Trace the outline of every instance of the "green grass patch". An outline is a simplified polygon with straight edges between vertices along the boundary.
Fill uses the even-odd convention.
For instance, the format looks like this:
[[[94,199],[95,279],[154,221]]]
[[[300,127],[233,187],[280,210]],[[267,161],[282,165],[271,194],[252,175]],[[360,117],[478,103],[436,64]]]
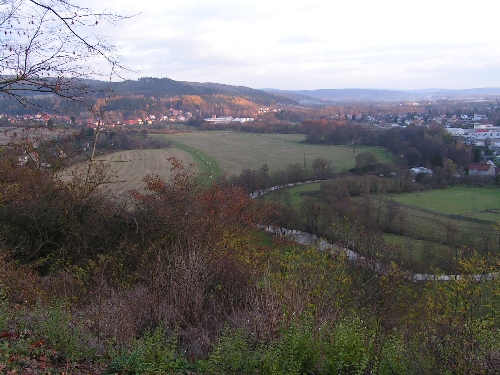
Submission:
[[[427,209],[423,210],[416,206],[411,205],[407,206],[403,203],[398,208],[398,212],[395,216],[392,228],[398,233],[403,233],[415,239],[429,241],[434,243],[453,242],[457,243],[466,241],[467,238],[475,237],[479,232],[492,230],[491,224],[460,219],[448,216],[446,212],[434,210],[428,211]],[[384,222],[387,211],[387,202],[393,197],[395,202],[402,203],[395,197],[386,196],[384,197],[372,197],[372,201],[373,215],[375,215],[380,206],[382,219],[380,224],[383,229],[386,225]],[[356,205],[360,204],[364,198],[356,197],[351,202]],[[380,198],[383,201],[379,204]]]
[[[499,190],[491,189],[481,189],[453,188],[453,189],[414,193],[397,196],[388,195],[382,196],[373,195],[369,197],[371,224],[380,230],[388,248],[380,248],[382,256],[397,261],[402,261],[407,264],[412,264],[411,269],[420,272],[427,272],[434,267],[450,273],[457,267],[456,259],[465,248],[478,250],[484,253],[497,251],[498,233],[492,227],[492,222],[477,220],[478,216],[485,221],[495,213],[473,211],[471,216],[466,210],[466,201],[470,196],[485,200],[485,210],[496,206],[488,201],[489,197],[494,203]],[[287,201],[300,212],[301,204],[308,195],[314,196],[320,189],[321,183],[312,183],[287,188],[283,191],[270,192],[266,198],[284,201],[280,195],[286,194]],[[368,203],[367,197],[351,197],[351,212],[356,212],[359,208],[366,216],[366,209],[362,207]],[[460,204],[452,202],[461,200]]]
[[[202,174],[211,175],[215,177],[220,176],[222,172],[218,163],[214,158],[199,150],[191,147],[190,146],[176,141],[170,140],[173,145],[180,150],[187,152],[194,160],[198,167],[198,171]]]
[[[396,249],[395,253],[389,252],[386,256],[391,259],[396,260],[399,258],[411,264],[415,271],[428,272],[430,267],[436,267],[444,271],[448,271],[453,269],[453,264],[449,261],[453,258],[457,259],[461,253],[459,249],[454,249],[449,246],[435,243],[430,241],[419,240],[408,237],[389,234],[383,234],[382,238],[387,245]]]
[[[439,190],[434,190],[404,194],[392,197],[396,202],[446,214],[460,215],[468,217],[496,222],[500,222],[500,190],[488,188],[472,188],[454,187],[449,189]]]
[[[290,203],[294,209],[299,209],[303,201],[307,195],[319,192],[321,184],[319,181],[318,183],[314,183],[302,184],[287,188],[281,189],[276,191],[272,191],[265,195],[263,199],[269,200],[273,200],[273,198],[283,193],[283,190],[288,191],[290,198]]]
[[[306,196],[310,194],[319,192],[320,190],[321,183],[317,182],[319,183],[302,184],[294,187],[290,189],[291,204],[294,208],[298,209]]]
[[[359,147],[316,145],[301,143],[306,137],[302,134],[259,134],[225,131],[203,132],[199,131],[162,135],[178,147],[182,144],[214,159],[220,167],[220,171],[232,175],[239,174],[244,168],[259,169],[263,164],[267,164],[271,171],[279,169],[284,170],[290,164],[297,163],[301,165],[305,164],[310,167],[315,158],[324,158],[330,161],[335,171],[346,170],[355,167],[355,159],[358,154],[367,151],[376,154],[381,162],[394,161],[393,157],[382,148],[368,147]]]

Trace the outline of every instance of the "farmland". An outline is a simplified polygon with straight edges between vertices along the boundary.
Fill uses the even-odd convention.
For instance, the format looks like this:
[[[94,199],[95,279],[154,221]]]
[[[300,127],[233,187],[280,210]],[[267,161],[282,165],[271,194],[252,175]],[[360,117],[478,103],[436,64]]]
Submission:
[[[114,153],[98,158],[109,166],[109,172],[112,177],[112,183],[110,187],[114,194],[120,195],[134,189],[139,189],[144,186],[143,179],[145,175],[156,175],[167,180],[171,174],[171,163],[167,160],[171,157],[175,157],[187,167],[195,162],[189,153],[183,151],[175,148],[163,148],[165,149],[129,150]]]
[[[453,218],[453,215],[460,216],[464,219],[478,219],[479,221],[500,222],[500,194],[498,189],[480,188],[464,188],[456,187],[439,190],[432,190],[415,192],[396,195],[392,194],[381,197],[374,197],[373,199],[376,203],[380,199],[385,200],[389,199],[401,204],[409,210],[418,211],[422,212],[417,216],[427,217],[446,216],[448,221]],[[314,184],[300,185],[288,189],[290,194],[292,204],[295,208],[299,208],[305,194],[312,193],[317,193],[320,189],[320,183],[312,183]],[[432,230],[434,224],[429,223],[429,229]],[[429,222],[428,218],[422,220]],[[354,202],[361,200],[355,199]]]
[[[354,167],[356,154],[367,151],[376,154],[381,162],[392,161],[392,157],[384,150],[380,148],[336,146],[314,145],[301,143],[306,136],[298,134],[262,134],[227,132],[190,132],[173,134],[163,136],[175,144],[187,146],[215,159],[222,173],[233,175],[239,174],[243,168],[258,169],[264,164],[268,165],[270,170],[285,169],[288,164],[296,163],[310,165],[315,158],[324,158],[331,162],[336,171],[346,170]]]
[[[382,149],[378,148],[310,145],[299,143],[304,139],[304,135],[288,134],[283,135],[277,134],[268,135],[228,132],[191,132],[160,136],[170,140],[174,147],[165,149],[145,150],[130,150],[113,153],[102,157],[109,165],[111,174],[115,177],[111,190],[118,195],[142,186],[142,178],[149,174],[156,174],[163,178],[168,178],[171,165],[167,159],[173,156],[182,161],[184,165],[195,164],[195,171],[209,176],[222,174],[237,175],[245,168],[258,169],[264,164],[268,165],[271,171],[278,169],[285,169],[291,162],[303,165],[304,159],[309,166],[315,158],[324,158],[330,161],[335,171],[341,171],[354,167],[355,161],[355,156],[361,152],[369,151],[377,155],[380,161],[391,161],[391,156]],[[311,188],[304,186],[307,190]]]
[[[290,202],[293,208],[299,209],[303,200],[305,195],[317,193],[321,190],[320,189],[321,183],[315,182],[316,183],[303,184],[287,189],[290,195]],[[281,193],[277,191],[275,192],[270,192],[266,198],[267,199],[271,198],[274,195]]]

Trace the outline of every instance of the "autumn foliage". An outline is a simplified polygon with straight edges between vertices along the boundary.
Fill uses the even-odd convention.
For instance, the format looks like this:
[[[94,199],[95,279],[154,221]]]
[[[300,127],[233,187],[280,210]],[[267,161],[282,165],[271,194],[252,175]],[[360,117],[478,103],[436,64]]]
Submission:
[[[353,373],[400,374],[442,373],[455,368],[457,373],[494,373],[498,371],[499,323],[495,309],[499,301],[498,280],[476,281],[473,277],[447,284],[435,281],[417,285],[407,280],[399,268],[390,264],[382,271],[351,262],[341,253],[332,254],[302,247],[283,237],[270,238],[256,226],[288,213],[251,199],[247,191],[226,181],[210,184],[171,158],[174,176],[169,182],[152,175],[145,178],[145,190],[135,191],[124,201],[109,197],[99,173],[77,174],[68,180],[29,165],[20,166],[4,152],[2,156],[2,204],[0,208],[0,342],[6,350],[0,351],[0,371],[32,371],[85,373],[300,374],[349,374]],[[473,260],[460,263],[464,273],[494,272],[492,264]],[[355,222],[348,228],[338,228],[354,234]]]
[[[138,223],[144,223],[143,228],[138,224],[139,230],[147,234],[148,239],[173,243],[192,243],[207,249],[216,247],[226,232],[237,233],[247,226],[255,223],[255,215],[254,204],[247,193],[241,189],[234,186],[224,186],[216,185],[207,187],[202,185],[199,179],[187,170],[176,159],[169,159],[172,163],[175,174],[171,181],[165,181],[155,176],[145,177],[146,193],[133,192],[137,218]]]

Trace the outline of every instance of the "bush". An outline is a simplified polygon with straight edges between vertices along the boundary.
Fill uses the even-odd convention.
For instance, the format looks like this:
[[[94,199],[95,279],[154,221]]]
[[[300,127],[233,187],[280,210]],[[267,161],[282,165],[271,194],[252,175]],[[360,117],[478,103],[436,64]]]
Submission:
[[[177,339],[175,336],[167,338],[165,332],[162,327],[158,327],[155,331],[147,331],[141,339],[136,341],[132,346],[134,349],[126,352],[115,358],[106,369],[106,374],[113,374],[118,373],[123,375],[146,374],[175,374],[181,372],[189,367],[187,361],[178,353],[177,344]]]
[[[406,355],[405,350],[406,346],[403,339],[397,336],[392,336],[385,341],[380,354],[380,360],[378,361],[376,374],[385,375],[410,374],[409,358]]]
[[[35,332],[46,339],[48,345],[59,351],[60,355],[67,361],[76,361],[76,362],[93,358],[96,354],[96,350],[87,344],[91,337],[84,331],[82,322],[74,322],[71,314],[64,303],[58,303],[46,308],[40,307],[35,310],[33,316],[35,320],[34,325]]]
[[[281,337],[277,342],[270,345],[264,356],[264,366],[263,364],[264,373],[272,375],[291,375],[295,374],[300,375],[306,373],[314,373],[319,364],[319,348],[313,330],[312,320],[306,317],[302,317],[297,321],[292,323],[290,327],[282,331]]]
[[[201,369],[209,373],[224,374],[255,374],[262,367],[262,354],[260,346],[256,348],[249,338],[250,334],[244,327],[237,328],[232,330],[226,327],[222,332],[216,343],[212,352],[207,360],[201,362]]]
[[[7,298],[7,288],[0,279],[0,333],[3,331],[7,330],[8,326],[9,316],[10,316],[9,311],[9,306]]]
[[[326,366],[328,374],[362,374],[368,365],[373,344],[373,336],[362,320],[357,317],[349,317],[341,320],[337,323],[331,338],[331,343],[326,351]]]
[[[106,368],[105,374],[137,375],[143,374],[147,373],[149,369],[147,364],[143,362],[143,358],[141,354],[138,350],[133,350],[135,351],[127,352],[115,358],[110,365]]]

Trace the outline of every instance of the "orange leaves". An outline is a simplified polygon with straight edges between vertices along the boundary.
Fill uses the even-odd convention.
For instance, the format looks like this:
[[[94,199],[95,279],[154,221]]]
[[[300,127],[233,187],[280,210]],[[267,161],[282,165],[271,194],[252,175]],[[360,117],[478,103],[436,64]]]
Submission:
[[[205,103],[204,102],[204,101],[200,96],[196,95],[184,95],[186,96],[182,96],[182,104],[185,106],[190,106],[192,105],[199,106]]]
[[[197,207],[197,227],[204,233],[203,238],[205,243],[219,244],[225,233],[234,233],[239,231],[242,227],[253,223],[255,217],[254,204],[246,193],[241,188],[232,186],[212,186],[212,187],[200,190],[196,195]]]
[[[247,225],[255,221],[256,210],[254,208],[254,203],[247,194],[240,187],[215,185],[207,187],[202,185],[199,178],[174,158],[170,160],[175,176],[169,181],[163,180],[157,176],[148,176],[144,179],[148,193],[144,194],[137,192],[133,194],[139,214],[144,215],[140,221],[144,223],[144,230],[151,233],[151,236],[159,240],[164,239],[188,241],[204,247],[215,246],[227,231],[235,231],[237,227]]]
[[[39,348],[43,346],[45,342],[45,340],[43,339],[41,339],[31,343],[30,346],[33,348]]]
[[[0,339],[12,340],[18,337],[19,336],[16,332],[12,331],[2,331],[4,332],[0,332]]]
[[[54,370],[53,366],[57,362],[59,351],[47,347],[44,339],[39,339],[35,333],[31,331],[26,331],[19,333],[14,331],[0,332],[0,342],[4,341],[8,342],[3,347],[5,352],[0,354],[0,365],[0,373],[4,374],[31,374],[50,373]]]

